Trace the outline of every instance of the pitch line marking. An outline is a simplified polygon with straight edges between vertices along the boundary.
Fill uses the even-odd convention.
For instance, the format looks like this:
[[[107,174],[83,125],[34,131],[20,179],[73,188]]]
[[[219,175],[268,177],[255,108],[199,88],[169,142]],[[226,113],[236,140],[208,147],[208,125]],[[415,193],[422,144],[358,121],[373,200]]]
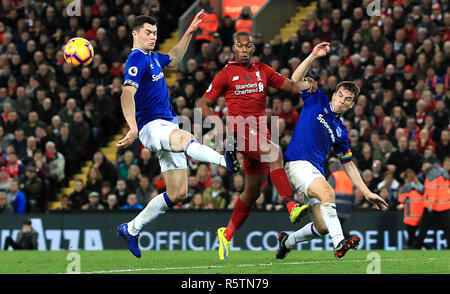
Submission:
[[[81,274],[97,274],[120,273],[130,272],[149,271],[158,271],[181,270],[204,269],[211,269],[231,267],[250,267],[261,266],[284,265],[297,265],[316,264],[333,263],[344,262],[348,263],[355,262],[370,262],[365,259],[356,259],[354,260],[340,260],[318,261],[292,262],[276,263],[247,264],[227,265],[205,265],[199,266],[177,267],[155,268],[142,268],[115,270],[95,271],[85,272],[81,272]],[[395,262],[402,261],[415,261],[420,260],[416,258],[402,259],[390,258],[392,259],[382,259],[379,261],[391,261]],[[425,261],[444,260],[448,260],[449,258],[426,258]]]

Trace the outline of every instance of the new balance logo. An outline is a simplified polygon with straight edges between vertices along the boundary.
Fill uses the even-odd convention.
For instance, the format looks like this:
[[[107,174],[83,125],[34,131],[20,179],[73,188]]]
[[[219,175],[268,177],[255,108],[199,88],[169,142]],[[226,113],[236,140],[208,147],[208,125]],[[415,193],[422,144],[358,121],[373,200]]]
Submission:
[[[234,76],[232,79],[232,81],[236,81],[239,80],[239,76]]]

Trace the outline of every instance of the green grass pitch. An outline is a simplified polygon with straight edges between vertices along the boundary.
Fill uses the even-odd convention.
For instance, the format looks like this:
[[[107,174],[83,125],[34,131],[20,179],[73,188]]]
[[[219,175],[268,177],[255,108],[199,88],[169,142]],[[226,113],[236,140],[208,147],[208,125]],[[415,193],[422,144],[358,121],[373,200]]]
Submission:
[[[343,260],[336,260],[331,251],[293,251],[283,260],[276,260],[274,251],[232,251],[229,260],[219,262],[216,251],[143,251],[141,259],[134,258],[128,250],[107,250],[103,251],[76,251],[75,258],[70,255],[71,251],[0,251],[0,274],[51,274],[66,273],[68,268],[74,270],[78,269],[73,265],[78,261],[80,273],[93,274],[198,274],[365,274],[377,270],[382,274],[450,274],[450,251],[424,251],[420,250],[402,251],[349,251]],[[374,260],[372,256],[379,257],[379,260]]]

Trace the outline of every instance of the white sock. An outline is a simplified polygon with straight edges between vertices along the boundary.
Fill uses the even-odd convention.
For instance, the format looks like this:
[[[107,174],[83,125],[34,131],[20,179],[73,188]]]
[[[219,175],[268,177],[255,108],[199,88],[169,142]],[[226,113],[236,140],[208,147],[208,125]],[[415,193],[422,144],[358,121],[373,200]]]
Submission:
[[[205,145],[203,145],[193,140],[187,146],[185,151],[187,155],[195,159],[203,162],[207,162],[226,167],[226,163],[224,155],[222,155],[213,149]]]
[[[170,208],[167,203],[165,197],[166,193],[165,192],[158,195],[151,200],[147,205],[133,220],[128,223],[128,233],[131,235],[136,236],[145,224],[147,224]]]
[[[291,234],[290,234],[285,243],[286,247],[291,248],[291,249],[298,243],[311,240],[322,236],[317,230],[314,226],[312,222],[310,222],[302,228]]]
[[[323,219],[326,225],[329,232],[329,233],[335,248],[339,243],[339,242],[343,240],[344,238],[341,225],[338,216],[337,217],[336,204],[334,203],[322,203],[320,207],[322,219]]]

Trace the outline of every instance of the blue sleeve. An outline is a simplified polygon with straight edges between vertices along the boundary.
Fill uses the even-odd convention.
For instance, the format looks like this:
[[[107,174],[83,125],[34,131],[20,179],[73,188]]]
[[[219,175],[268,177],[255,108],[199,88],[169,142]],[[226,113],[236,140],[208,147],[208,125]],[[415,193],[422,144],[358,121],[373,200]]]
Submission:
[[[145,55],[138,52],[137,53],[131,54],[128,58],[125,66],[125,70],[124,85],[130,85],[136,87],[134,88],[139,88],[139,85],[142,78],[146,70],[146,60]]]
[[[327,100],[327,99],[321,90],[319,89],[312,93],[308,93],[308,91],[307,89],[299,92],[301,96],[301,97],[305,104],[309,104],[310,103],[319,101],[319,99],[324,98]]]
[[[26,198],[24,194],[24,193],[19,191],[17,194],[16,199],[14,205],[14,209],[16,214],[21,214],[25,213],[26,205]]]
[[[170,55],[159,53],[157,53],[157,54],[159,61],[161,67],[163,68],[169,65],[171,61],[171,59]]]

